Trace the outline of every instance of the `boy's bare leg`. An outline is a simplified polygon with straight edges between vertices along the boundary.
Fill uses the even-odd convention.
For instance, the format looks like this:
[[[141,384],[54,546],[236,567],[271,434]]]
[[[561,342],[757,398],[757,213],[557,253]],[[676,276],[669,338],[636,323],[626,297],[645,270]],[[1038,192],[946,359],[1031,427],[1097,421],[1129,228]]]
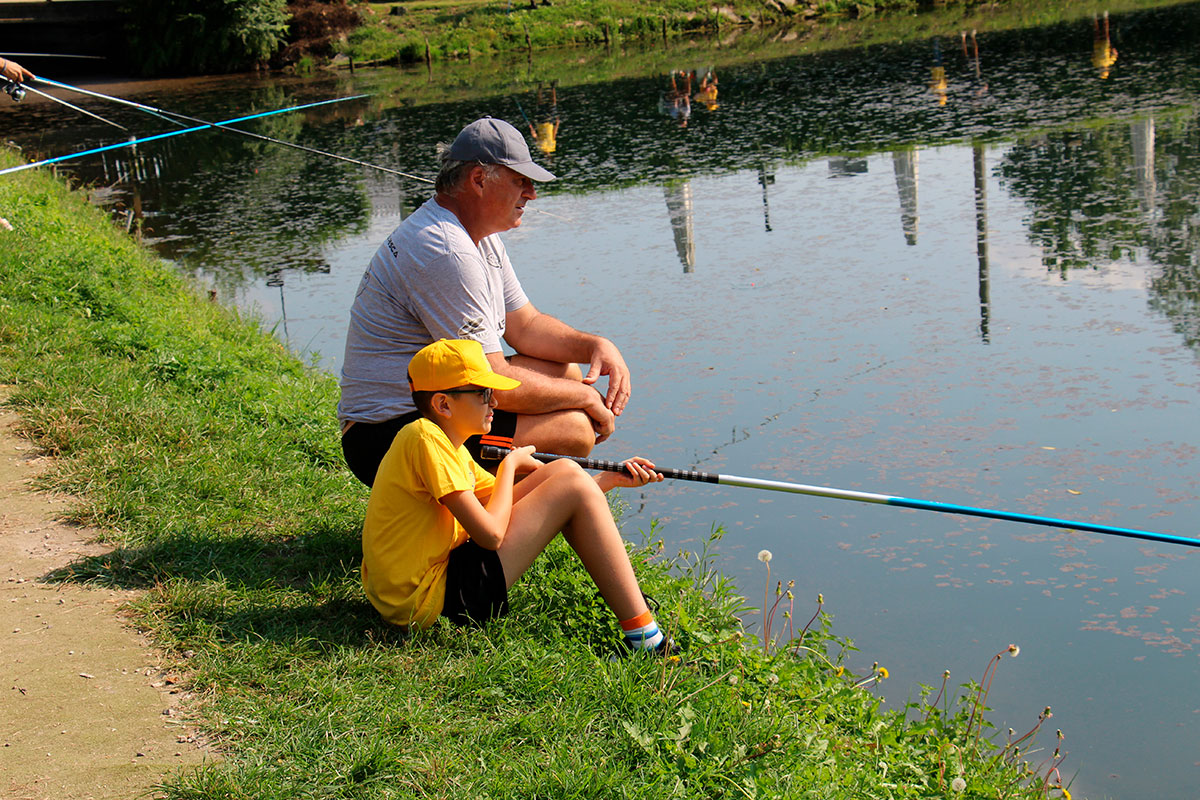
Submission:
[[[507,534],[498,552],[509,588],[524,573],[560,530],[579,557],[609,606],[619,620],[629,620],[648,610],[619,532],[610,512],[607,499],[592,477],[571,461],[556,461],[540,468],[528,476],[515,487],[514,504]]]

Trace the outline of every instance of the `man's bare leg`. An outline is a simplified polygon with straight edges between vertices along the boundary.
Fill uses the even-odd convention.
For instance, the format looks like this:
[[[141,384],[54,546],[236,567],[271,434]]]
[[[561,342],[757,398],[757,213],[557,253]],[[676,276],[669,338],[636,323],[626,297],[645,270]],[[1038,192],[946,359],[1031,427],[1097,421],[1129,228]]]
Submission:
[[[574,409],[533,415],[519,414],[513,438],[515,446],[534,445],[535,451],[584,457],[590,454],[596,443],[596,436],[591,417],[582,410]],[[517,354],[508,359],[511,364],[552,377],[580,381],[583,376],[578,365],[553,362]]]

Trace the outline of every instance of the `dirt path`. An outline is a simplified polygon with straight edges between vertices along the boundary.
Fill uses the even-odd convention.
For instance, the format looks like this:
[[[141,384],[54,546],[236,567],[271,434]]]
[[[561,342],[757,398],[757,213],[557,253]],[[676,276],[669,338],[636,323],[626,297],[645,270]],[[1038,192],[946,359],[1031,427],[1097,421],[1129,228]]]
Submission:
[[[150,796],[150,788],[169,771],[200,763],[206,756],[181,721],[176,708],[186,695],[162,669],[147,640],[125,624],[120,609],[133,595],[129,592],[41,582],[42,577],[82,556],[102,554],[109,548],[89,543],[95,532],[56,522],[56,515],[65,507],[66,499],[31,490],[31,479],[44,464],[29,443],[14,434],[15,415],[0,407],[0,796],[12,800],[122,800]]]

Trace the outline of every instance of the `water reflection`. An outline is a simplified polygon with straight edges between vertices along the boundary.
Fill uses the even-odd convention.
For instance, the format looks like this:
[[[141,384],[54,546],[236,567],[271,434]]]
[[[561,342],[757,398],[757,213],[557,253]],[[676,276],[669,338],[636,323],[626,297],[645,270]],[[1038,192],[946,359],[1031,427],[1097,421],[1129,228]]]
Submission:
[[[658,108],[677,57],[636,78],[554,86],[556,184],[541,189],[536,213],[505,240],[546,309],[591,330],[616,331],[638,379],[638,396],[609,448],[652,451],[663,463],[1189,533],[1200,513],[1196,416],[1200,335],[1199,5],[1110,16],[1107,43],[1121,53],[1102,79],[1093,63],[1093,17],[1029,31],[956,31],[920,41],[760,62],[720,63],[720,103],[710,111],[689,71],[675,73],[676,86],[692,81],[687,127]],[[1172,551],[1125,547],[1067,532],[1017,530],[975,522],[667,486],[632,497],[631,526],[658,517],[671,544],[694,545],[715,521],[726,524],[725,565],[743,585],[755,586],[753,551],[772,546],[780,572],[835,600],[838,626],[893,669],[892,701],[948,666],[962,679],[978,675],[977,649],[1019,640],[1025,651],[994,695],[1002,719],[1028,724],[1030,707],[1053,701],[1092,794],[1189,798],[1194,794],[1195,694],[1164,692],[1193,678],[1200,611],[1185,591],[1197,580],[1197,560]],[[263,311],[295,348],[340,354],[348,296],[380,239],[429,193],[425,185],[218,134],[137,152],[138,163],[94,165],[91,174],[126,215],[140,203],[145,227],[165,254]],[[353,110],[283,122],[271,133],[421,176],[433,172],[433,145],[485,112],[537,129],[555,73],[518,66],[501,89],[425,99],[434,83],[401,83],[390,70],[311,82],[307,92],[373,91],[373,101]],[[155,100],[214,118],[294,96],[221,83],[221,90]],[[39,109],[33,139],[45,142],[56,125]],[[928,85],[936,66],[942,68],[944,99]]]
[[[696,256],[693,221],[694,213],[691,182],[686,180],[668,183],[664,188],[667,210],[674,239],[676,251],[685,273],[693,272],[695,268]]]
[[[918,198],[918,169],[919,153],[914,147],[893,152],[893,165],[901,212],[901,225],[906,242],[910,247],[917,244],[919,219]]]

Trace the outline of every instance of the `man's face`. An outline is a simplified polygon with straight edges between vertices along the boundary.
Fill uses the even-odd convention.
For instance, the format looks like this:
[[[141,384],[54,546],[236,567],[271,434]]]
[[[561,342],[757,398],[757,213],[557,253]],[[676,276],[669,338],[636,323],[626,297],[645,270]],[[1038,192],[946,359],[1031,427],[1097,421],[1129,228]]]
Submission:
[[[488,227],[494,232],[506,231],[520,226],[526,202],[537,198],[536,189],[532,180],[507,167],[497,165],[493,178],[484,178],[483,191],[481,201]]]

